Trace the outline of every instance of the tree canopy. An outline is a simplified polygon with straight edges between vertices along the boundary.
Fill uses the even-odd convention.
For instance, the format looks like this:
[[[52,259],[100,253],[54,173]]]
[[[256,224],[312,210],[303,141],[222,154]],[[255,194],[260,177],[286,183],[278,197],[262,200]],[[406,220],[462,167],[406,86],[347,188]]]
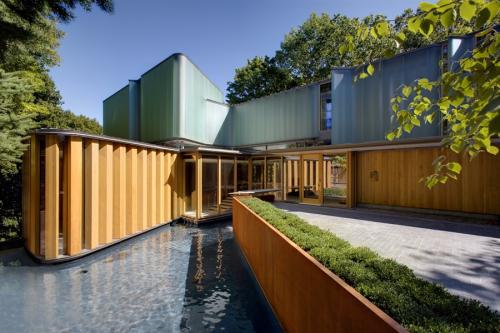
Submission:
[[[62,99],[49,74],[49,69],[59,63],[57,48],[63,33],[57,27],[57,22],[70,22],[74,17],[74,10],[78,4],[88,12],[95,5],[107,12],[113,11],[113,3],[109,0],[0,0],[0,70],[0,173],[5,176],[15,173],[25,146],[22,141],[30,130],[39,127],[58,127],[100,133],[101,129],[97,121],[83,116],[77,116],[61,108]]]

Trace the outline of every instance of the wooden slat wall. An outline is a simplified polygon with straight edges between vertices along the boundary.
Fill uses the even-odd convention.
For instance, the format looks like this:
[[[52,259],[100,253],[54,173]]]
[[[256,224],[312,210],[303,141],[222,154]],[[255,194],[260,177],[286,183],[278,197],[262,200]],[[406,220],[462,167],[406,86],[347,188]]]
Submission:
[[[99,213],[99,244],[105,244],[110,243],[113,239],[113,144],[108,142],[100,142],[99,161],[99,190],[100,194]]]
[[[45,190],[44,233],[40,233],[40,148],[41,135],[33,135],[29,142],[30,146],[23,157],[23,217],[25,226],[26,248],[32,253],[46,260],[57,259],[61,254],[72,256],[80,254],[83,249],[94,249],[127,236],[175,219],[180,216],[181,197],[178,190],[179,160],[176,153],[166,152],[160,149],[152,149],[116,143],[105,140],[85,139],[74,136],[67,136],[63,141],[56,135],[45,135]],[[60,191],[60,170],[62,170],[62,178],[63,192]],[[43,251],[40,250],[40,235],[43,235]],[[59,230],[61,221],[64,230]],[[60,204],[62,208],[62,216],[60,216]]]
[[[85,151],[85,238],[85,248],[90,250],[96,248],[99,244],[99,165],[99,142],[94,140],[90,140],[86,142]],[[46,197],[48,202],[48,197]]]
[[[81,252],[82,248],[83,209],[84,200],[83,199],[83,142],[81,138],[75,137],[69,137],[67,144],[67,154],[64,158],[68,165],[67,172],[70,174],[63,175],[67,183],[66,192],[67,208],[66,223],[68,230],[67,232],[66,247],[68,255],[75,255]]]
[[[356,202],[364,204],[370,204],[456,211],[486,214],[500,214],[500,172],[500,156],[495,156],[488,154],[481,154],[470,162],[467,156],[458,155],[448,150],[442,150],[438,148],[413,148],[409,149],[386,150],[361,152],[356,152]],[[458,181],[449,180],[446,185],[437,185],[431,190],[427,189],[424,183],[418,181],[423,177],[432,173],[432,162],[438,155],[446,155],[448,161],[457,161],[461,163],[463,168]]]
[[[45,174],[45,198],[51,198],[51,200],[45,200],[45,222],[44,239],[45,257],[48,259],[54,259],[58,257],[59,239],[59,207],[60,203],[59,196],[60,189],[59,186],[60,182],[59,177],[60,167],[60,163],[59,155],[60,151],[59,138],[55,135],[48,135],[46,138]]]

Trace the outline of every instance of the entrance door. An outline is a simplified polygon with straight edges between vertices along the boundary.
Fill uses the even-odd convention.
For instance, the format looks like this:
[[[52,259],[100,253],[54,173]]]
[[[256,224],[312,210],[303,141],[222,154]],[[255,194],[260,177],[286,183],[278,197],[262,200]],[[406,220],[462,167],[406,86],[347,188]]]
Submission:
[[[322,204],[323,194],[323,158],[321,154],[310,154],[301,156],[302,172],[301,192],[302,194],[302,202],[312,204]]]

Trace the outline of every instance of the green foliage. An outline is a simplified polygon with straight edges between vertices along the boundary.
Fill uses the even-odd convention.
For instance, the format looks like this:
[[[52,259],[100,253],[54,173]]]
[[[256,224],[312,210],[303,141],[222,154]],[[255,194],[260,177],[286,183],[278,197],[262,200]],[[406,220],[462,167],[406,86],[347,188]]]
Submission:
[[[309,224],[295,215],[283,211],[266,202],[253,198],[242,200],[244,204],[267,221],[290,239],[380,308],[405,327],[411,332],[500,332],[500,316],[477,301],[461,298],[451,294],[439,285],[417,278],[410,269],[392,260],[382,258],[368,248],[360,247],[353,247],[347,242],[337,237],[331,233]]]
[[[21,222],[22,218],[21,213],[21,198],[22,188],[21,173],[6,176],[4,175],[0,175],[0,188],[2,189],[0,192],[0,243],[6,241],[21,238]]]
[[[274,57],[257,57],[248,61],[247,66],[237,69],[233,82],[228,82],[227,99],[230,104],[238,103],[284,90],[297,86],[329,78],[332,67],[339,66],[349,66],[363,62],[369,57],[380,57],[395,51],[395,44],[389,39],[376,39],[368,35],[357,38],[353,38],[351,47],[343,52],[339,51],[342,47],[346,36],[367,22],[372,22],[379,19],[379,17],[368,17],[361,20],[356,18],[352,19],[342,15],[335,15],[331,17],[327,14],[316,15],[312,14],[303,24],[286,35]],[[378,27],[381,32],[389,28],[383,25]]]
[[[234,104],[261,97],[273,93],[288,89],[295,85],[289,73],[285,70],[277,66],[274,58],[272,58],[267,57],[256,57],[248,61],[246,66],[236,69],[235,77],[233,82],[228,82],[227,95],[227,100],[230,104]]]
[[[0,0],[0,190],[0,241],[21,237],[20,223],[21,217],[21,182],[18,170],[22,153],[26,146],[23,141],[29,131],[38,127],[55,127],[72,129],[94,133],[101,133],[102,129],[96,121],[83,116],[75,116],[71,112],[61,110],[61,97],[48,73],[49,68],[56,65],[59,61],[56,49],[63,34],[57,27],[57,21],[68,22],[73,18],[73,11],[76,5],[80,5],[87,11],[91,10],[93,4],[108,12],[113,10],[112,0]]]
[[[455,70],[445,72],[438,81],[432,82],[424,78],[417,80],[410,85],[402,87],[399,95],[391,100],[394,117],[398,126],[386,136],[390,140],[398,138],[405,132],[409,133],[423,123],[433,123],[437,118],[445,123],[447,130],[441,143],[456,153],[467,153],[471,159],[484,152],[496,155],[499,147],[492,145],[492,138],[500,135],[500,112],[498,106],[498,90],[500,82],[498,62],[500,39],[494,27],[498,22],[500,4],[496,1],[462,0],[458,1],[442,0],[435,4],[423,3],[420,7],[420,14],[410,19],[409,30],[427,37],[435,28],[441,27],[453,32],[453,27],[465,21],[469,23],[469,29],[484,29],[478,35],[481,39],[468,57],[460,60]],[[458,162],[444,163],[444,156],[439,156],[434,162],[434,173],[424,178],[426,185],[430,188],[440,183],[444,184],[450,179],[456,179],[460,171]],[[438,98],[431,100],[428,93],[440,89],[442,93]]]
[[[27,110],[31,109],[33,96],[32,95],[32,87],[27,79],[22,75],[25,74],[21,72],[5,73],[0,67],[0,174],[4,176],[17,172],[17,166],[21,159],[22,153],[26,145],[22,141],[26,138],[28,131],[33,127],[32,114]],[[17,110],[23,110],[21,113]]]
[[[102,134],[102,127],[97,120],[88,117],[83,115],[76,115],[70,111],[67,110],[65,111],[59,108],[46,115],[41,115],[36,119],[39,127],[42,128],[50,128],[67,129],[89,133],[98,135]]]

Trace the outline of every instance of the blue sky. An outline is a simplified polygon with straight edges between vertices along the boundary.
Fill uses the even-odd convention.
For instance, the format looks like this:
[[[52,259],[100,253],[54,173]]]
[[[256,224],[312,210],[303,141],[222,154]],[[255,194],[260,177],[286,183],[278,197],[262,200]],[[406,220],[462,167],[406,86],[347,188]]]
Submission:
[[[51,74],[64,100],[63,108],[95,118],[102,123],[102,100],[121,88],[131,79],[136,79],[147,70],[171,54],[181,52],[187,55],[225,92],[227,82],[234,77],[234,69],[245,64],[246,60],[257,55],[274,55],[286,33],[306,20],[311,13],[338,13],[353,17],[359,17],[380,13],[392,18],[402,12],[404,8],[416,8],[421,0],[229,0],[177,0],[115,0],[115,12],[110,15],[97,10],[87,13],[77,9],[77,19],[67,24],[61,24],[60,28],[65,32],[59,50],[61,64],[51,70]]]

